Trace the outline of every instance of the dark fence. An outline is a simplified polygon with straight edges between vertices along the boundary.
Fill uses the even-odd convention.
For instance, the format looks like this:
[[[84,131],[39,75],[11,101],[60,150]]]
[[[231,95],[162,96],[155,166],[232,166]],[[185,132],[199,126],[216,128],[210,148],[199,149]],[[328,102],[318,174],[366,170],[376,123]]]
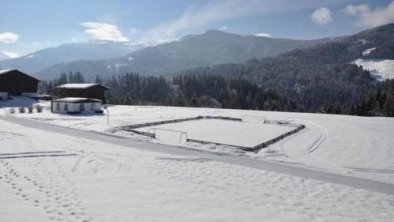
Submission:
[[[257,145],[253,147],[246,151],[250,151],[257,152],[264,148],[268,147],[270,145],[279,141],[280,140],[284,139],[284,138],[296,133],[300,131],[305,128],[305,125],[304,125],[300,124],[302,125],[297,125],[297,128],[281,135],[274,138],[263,143]],[[293,124],[291,125],[295,125],[297,124]]]
[[[206,141],[193,139],[187,139],[187,142],[192,142],[204,144],[212,144],[217,145],[230,146],[241,149],[247,151],[257,152],[264,148],[300,131],[305,128],[305,125],[299,124],[294,124],[287,121],[268,120],[263,123],[265,124],[269,124],[282,125],[286,126],[295,127],[295,129],[278,136],[272,139],[252,147],[248,147],[228,144],[219,143],[210,141]],[[242,121],[242,119],[238,118],[219,116],[198,116],[196,117],[168,120],[154,122],[137,124],[133,125],[118,127],[117,129],[123,130],[150,137],[155,138],[155,134],[153,133],[146,132],[135,130],[138,128],[161,125],[165,124],[182,122],[194,120],[207,119],[217,119],[233,121]]]

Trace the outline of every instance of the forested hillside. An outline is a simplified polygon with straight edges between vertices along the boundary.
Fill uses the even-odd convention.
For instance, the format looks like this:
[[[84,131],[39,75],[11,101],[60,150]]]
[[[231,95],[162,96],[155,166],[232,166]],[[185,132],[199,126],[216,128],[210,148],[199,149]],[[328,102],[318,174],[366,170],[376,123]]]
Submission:
[[[376,48],[370,53],[373,58],[392,58],[392,53],[394,30],[394,25],[390,24],[370,30],[333,42],[323,44],[307,49],[288,52],[275,57],[251,60],[242,64],[225,64],[185,71],[179,74],[184,75],[207,75],[224,76],[228,78],[242,78],[255,83],[263,89],[276,91],[281,95],[290,100],[295,102],[300,110],[308,112],[326,112],[347,113],[363,115],[380,115],[389,113],[392,101],[391,81],[379,82],[372,78],[369,72],[351,62],[363,56],[363,52],[371,48]],[[384,99],[379,98],[380,106],[371,105],[367,108],[365,104],[374,102],[365,102],[375,96],[387,98],[387,107],[385,111],[382,104]]]
[[[249,109],[312,112],[347,114],[369,116],[394,116],[394,80],[377,81],[371,76],[370,72],[352,63],[356,59],[368,56],[376,58],[392,58],[394,25],[390,24],[331,42],[326,43],[306,49],[299,49],[284,53],[278,56],[260,59],[255,59],[239,64],[224,64],[187,70],[168,77],[147,77],[132,73],[116,76],[106,79],[95,78],[97,81],[111,88],[110,102],[116,104],[156,104],[186,106],[198,106]],[[42,91],[53,92],[53,86],[68,81],[76,80],[64,74],[60,79],[42,84]],[[375,49],[366,55],[365,50]],[[71,72],[71,77],[76,75]]]

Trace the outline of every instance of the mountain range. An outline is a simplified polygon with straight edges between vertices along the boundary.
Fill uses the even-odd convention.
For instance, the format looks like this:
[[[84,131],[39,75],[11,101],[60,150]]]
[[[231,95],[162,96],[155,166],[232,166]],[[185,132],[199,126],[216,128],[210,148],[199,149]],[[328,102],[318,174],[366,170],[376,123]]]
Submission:
[[[263,58],[277,55],[290,50],[306,48],[320,43],[330,41],[330,39],[308,40],[302,40],[282,39],[245,35],[233,34],[215,30],[209,30],[204,33],[186,36],[177,41],[144,48],[142,45],[131,46],[119,43],[100,42],[84,43],[75,43],[65,44],[58,47],[44,49],[31,54],[14,59],[5,60],[0,62],[0,68],[16,68],[31,74],[40,79],[52,79],[58,77],[61,72],[81,72],[86,75],[112,76],[114,74],[123,74],[129,72],[137,72],[146,75],[163,75],[202,66],[207,66],[224,63],[237,63],[244,62],[253,58]]]
[[[94,61],[75,61],[64,64],[58,64],[47,68],[37,73],[37,77],[46,79],[53,76],[57,76],[62,72],[66,71],[81,72],[85,74],[98,74],[102,76],[110,76],[114,74],[123,74],[129,72],[137,72],[144,75],[164,75],[192,68],[232,62],[235,63],[243,62],[253,58],[260,58],[274,56],[289,50],[305,48],[324,42],[329,41],[328,39],[303,41],[301,40],[279,39],[246,35],[247,36],[212,30],[210,30],[202,34],[185,36],[181,40],[150,47],[148,47],[132,52],[125,56],[113,59]]]
[[[282,56],[289,52],[297,58],[297,54],[314,47],[332,43],[346,44],[333,53],[339,58],[342,49],[346,48],[346,52],[359,53],[364,49],[375,47],[370,53],[363,56],[370,59],[376,58],[381,59],[376,54],[389,58],[394,48],[389,46],[393,40],[385,37],[383,42],[381,36],[376,35],[377,30],[391,30],[391,24],[350,36],[312,40],[298,40],[273,38],[250,35],[242,35],[213,30],[209,30],[204,33],[185,36],[179,40],[146,48],[142,45],[131,45],[122,43],[106,42],[69,43],[56,47],[44,49],[18,58],[8,59],[5,54],[0,54],[0,68],[15,68],[28,73],[42,80],[47,80],[57,78],[61,72],[80,72],[85,75],[106,77],[131,72],[135,72],[145,75],[164,75],[176,73],[194,68],[212,66],[229,63],[242,63],[255,58],[260,59],[271,57]],[[317,60],[321,61],[326,53],[320,54],[315,54]]]
[[[37,73],[46,68],[57,64],[62,66],[66,63],[77,60],[96,60],[120,57],[143,47],[142,45],[130,45],[122,43],[118,43],[102,41],[93,41],[95,42],[77,43],[70,43],[61,45],[57,47],[46,48],[21,57],[0,61],[0,67],[3,69],[18,69],[38,77]]]
[[[0,61],[4,60],[11,59],[9,56],[4,53],[0,52]]]

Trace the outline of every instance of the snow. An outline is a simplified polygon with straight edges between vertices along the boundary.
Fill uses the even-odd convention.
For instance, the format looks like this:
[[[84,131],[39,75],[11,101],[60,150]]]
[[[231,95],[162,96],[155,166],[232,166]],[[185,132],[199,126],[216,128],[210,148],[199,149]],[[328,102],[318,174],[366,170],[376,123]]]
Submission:
[[[22,127],[0,119],[0,188],[2,192],[0,200],[0,218],[1,222],[18,221],[174,221],[364,221],[391,221],[394,215],[393,207],[394,199],[392,195],[299,177],[215,161],[202,157],[198,154],[191,156],[168,154],[138,149],[132,146],[121,146],[95,140],[61,134],[29,127]],[[25,153],[48,154],[42,157]],[[189,109],[175,108],[181,110],[186,113]],[[223,112],[234,113],[240,112],[227,110]]]
[[[394,60],[384,59],[386,60],[372,60],[358,59],[354,61],[354,65],[355,64],[359,66],[363,66],[364,69],[367,70],[371,71],[371,74],[376,75],[382,78],[383,79],[393,79],[394,77]]]
[[[368,43],[368,41],[364,39],[359,39],[358,41],[362,44],[364,45]]]
[[[3,52],[0,52],[1,53],[7,56],[8,58],[6,59],[14,59],[20,57],[19,53],[15,52],[5,51],[1,51]]]
[[[338,115],[278,112],[253,111],[222,109],[193,108],[149,106],[109,106],[109,126],[107,122],[107,110],[104,110],[104,115],[67,115],[51,113],[49,103],[43,103],[44,109],[43,113],[25,114],[17,113],[13,116],[31,120],[54,124],[82,130],[93,131],[124,136],[138,140],[147,141],[146,137],[123,131],[113,130],[115,127],[167,120],[208,115],[213,116],[225,116],[239,118],[244,115],[263,116],[269,120],[286,120],[296,124],[304,124],[306,129],[266,148],[256,154],[241,151],[232,147],[187,143],[190,148],[222,153],[229,153],[237,155],[247,155],[252,158],[292,164],[297,163],[305,167],[330,172],[392,183],[394,183],[394,138],[391,134],[394,130],[394,118],[374,117],[362,117]],[[197,133],[197,137],[206,136],[217,141],[232,140],[222,132],[210,133],[198,131],[198,127],[188,126],[188,121],[176,127],[186,127],[191,130],[190,135]],[[217,125],[204,126],[204,130],[214,130],[218,128],[233,134],[237,131],[233,131],[221,122]],[[248,136],[242,124],[237,126],[239,135]],[[251,141],[234,139],[230,142],[247,143]],[[259,139],[253,133],[249,138],[256,141]],[[3,108],[3,113],[7,112]]]
[[[40,102],[44,109],[43,113],[21,113],[9,114],[9,108],[0,108],[0,188],[2,192],[0,200],[0,221],[89,221],[255,221],[259,220],[278,221],[391,221],[394,215],[394,191],[381,191],[379,187],[383,184],[390,188],[394,181],[394,118],[378,117],[362,117],[337,115],[200,108],[148,106],[109,106],[109,126],[106,115],[67,115],[51,113],[49,109],[50,102]],[[189,143],[182,147],[172,147],[148,142],[146,137],[115,129],[114,127],[205,115],[240,118],[245,115],[262,116],[267,120],[280,120],[306,125],[305,129],[280,141],[257,153],[243,151],[233,147],[208,144]],[[263,124],[206,119],[155,126],[188,131],[188,136],[234,143],[251,144],[280,129],[267,130]],[[13,100],[0,101],[0,107],[23,104],[28,98],[18,97]],[[31,123],[25,127],[9,122],[9,116]],[[356,185],[365,179],[364,184],[379,183],[371,187]],[[66,127],[70,133],[57,129],[57,125]],[[22,210],[30,214],[16,213]]]
[[[35,56],[35,54],[30,54],[26,56],[23,57],[27,59],[28,59],[36,57]]]
[[[257,145],[281,135],[294,129],[293,127],[282,126],[270,124],[258,124],[225,120],[209,119],[205,119],[201,120],[198,120],[167,124],[156,126],[139,128],[138,130],[144,132],[149,132],[149,130],[154,128],[161,129],[165,129],[181,131],[187,133],[187,138],[190,139],[200,140],[224,144],[230,144],[238,146],[253,147]]]
[[[68,89],[66,88],[79,89],[84,89],[89,88],[100,84],[94,83],[67,83],[69,84],[64,84],[57,87],[58,88],[64,88]]]
[[[0,74],[2,74],[12,71],[12,69],[2,69],[4,70],[0,70]]]
[[[25,107],[33,105],[39,102],[29,97],[25,96],[12,96],[12,99],[6,100],[1,100],[0,103],[0,114],[4,113],[10,107]]]
[[[61,102],[72,102],[70,103],[77,102],[81,102],[88,101],[93,102],[91,101],[97,102],[101,102],[101,100],[95,99],[86,98],[76,97],[64,97],[66,98],[62,98],[54,100],[52,101]]]
[[[370,48],[366,50],[361,54],[364,56],[370,54],[372,51],[376,49],[376,47],[372,48]]]

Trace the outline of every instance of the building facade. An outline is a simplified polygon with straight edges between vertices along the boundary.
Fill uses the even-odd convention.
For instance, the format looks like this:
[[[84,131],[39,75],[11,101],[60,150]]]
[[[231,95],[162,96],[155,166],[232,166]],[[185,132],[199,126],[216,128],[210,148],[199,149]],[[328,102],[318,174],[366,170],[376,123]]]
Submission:
[[[53,113],[72,114],[89,114],[102,113],[102,101],[97,99],[84,98],[72,97],[65,97],[67,98],[63,98],[52,100],[51,103],[51,110]]]
[[[21,96],[19,95],[35,96],[37,93],[37,91],[39,80],[29,75],[18,70],[0,70],[0,92],[2,95],[2,97],[7,94],[7,98],[9,94],[10,95]]]

